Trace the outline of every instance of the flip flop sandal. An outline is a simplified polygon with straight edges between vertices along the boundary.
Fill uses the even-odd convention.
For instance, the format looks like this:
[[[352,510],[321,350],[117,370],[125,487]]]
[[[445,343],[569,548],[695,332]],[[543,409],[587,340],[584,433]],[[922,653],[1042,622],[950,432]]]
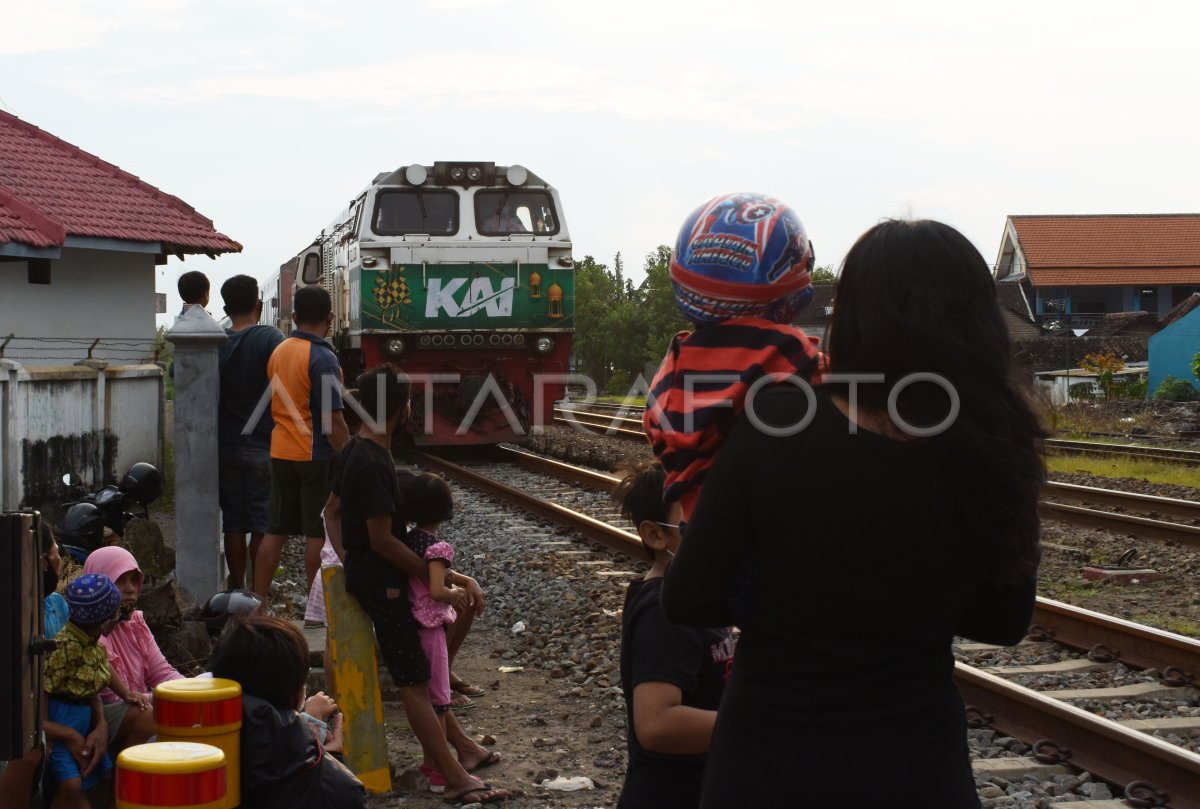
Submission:
[[[470,789],[453,796],[442,797],[444,802],[458,805],[469,804],[481,804],[496,803],[508,800],[511,794],[508,790],[493,788],[486,784],[482,787]],[[482,793],[483,797],[468,797],[477,796]]]
[[[475,701],[464,695],[458,695],[451,700],[451,709],[456,712],[460,712],[473,709],[478,706]]]
[[[478,686],[466,683],[465,681],[460,681],[451,684],[451,690],[461,695],[469,697],[479,697],[486,693],[484,689]]]

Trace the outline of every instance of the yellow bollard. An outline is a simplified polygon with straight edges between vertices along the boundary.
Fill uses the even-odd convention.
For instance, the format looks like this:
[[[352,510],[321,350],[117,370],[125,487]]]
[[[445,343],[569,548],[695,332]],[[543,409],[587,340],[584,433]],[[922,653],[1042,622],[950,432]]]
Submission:
[[[187,742],[158,742],[128,747],[118,755],[116,767],[116,808],[123,809],[222,809],[227,805],[227,770],[225,752],[211,745]]]
[[[321,571],[326,604],[327,644],[335,671],[338,705],[344,716],[344,756],[347,767],[359,777],[369,793],[391,792],[392,787],[372,623],[355,598],[346,592],[344,567],[326,565]]]
[[[154,702],[156,738],[161,742],[200,742],[220,748],[225,753],[228,776],[225,809],[232,809],[240,804],[240,731],[242,724],[242,688],[233,680],[218,678],[189,678],[167,681],[155,687]]]

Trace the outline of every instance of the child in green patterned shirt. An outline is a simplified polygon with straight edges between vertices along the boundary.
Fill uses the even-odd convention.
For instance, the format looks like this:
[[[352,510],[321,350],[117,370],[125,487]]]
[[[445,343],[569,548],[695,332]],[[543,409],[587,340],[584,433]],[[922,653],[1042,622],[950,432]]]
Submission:
[[[84,574],[69,583],[65,595],[70,611],[70,621],[56,637],[57,646],[46,662],[43,712],[46,735],[54,743],[46,768],[56,788],[50,809],[91,809],[85,791],[96,785],[113,765],[106,753],[107,730],[99,694],[107,686],[130,704],[146,711],[150,706],[144,695],[130,692],[109,665],[106,650],[97,642],[104,628],[116,619],[122,596],[109,578],[101,574]]]

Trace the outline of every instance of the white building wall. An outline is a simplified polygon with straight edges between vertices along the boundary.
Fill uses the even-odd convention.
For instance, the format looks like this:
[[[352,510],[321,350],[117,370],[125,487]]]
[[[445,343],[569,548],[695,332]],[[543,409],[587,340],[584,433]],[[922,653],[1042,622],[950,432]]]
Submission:
[[[24,366],[10,360],[0,361],[0,503],[0,510],[46,506],[46,501],[57,502],[62,474],[76,472],[90,488],[114,482],[134,463],[144,460],[162,469],[163,423],[162,369],[156,365],[113,366],[100,370],[84,366]]]
[[[26,261],[0,262],[0,343],[9,335],[15,335],[3,352],[3,358],[16,360],[26,365],[68,365],[86,357],[92,340],[102,338],[92,357],[124,364],[144,362],[152,357],[155,332],[155,254],[64,247],[61,258],[51,263],[51,284],[29,284]],[[50,342],[46,338],[72,338],[70,342]]]

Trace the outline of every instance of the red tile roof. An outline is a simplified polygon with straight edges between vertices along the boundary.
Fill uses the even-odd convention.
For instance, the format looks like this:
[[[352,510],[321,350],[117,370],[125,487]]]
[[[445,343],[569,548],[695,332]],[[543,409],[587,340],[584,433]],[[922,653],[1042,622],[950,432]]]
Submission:
[[[1157,215],[1014,216],[1010,217],[1034,285],[1048,286],[1167,284],[1200,284],[1200,214],[1165,214]]]
[[[162,243],[165,252],[214,254],[241,251],[242,245],[213,229],[213,223],[178,198],[163,192],[133,175],[0,110],[0,244],[12,241],[39,248],[62,246],[66,235]]]

